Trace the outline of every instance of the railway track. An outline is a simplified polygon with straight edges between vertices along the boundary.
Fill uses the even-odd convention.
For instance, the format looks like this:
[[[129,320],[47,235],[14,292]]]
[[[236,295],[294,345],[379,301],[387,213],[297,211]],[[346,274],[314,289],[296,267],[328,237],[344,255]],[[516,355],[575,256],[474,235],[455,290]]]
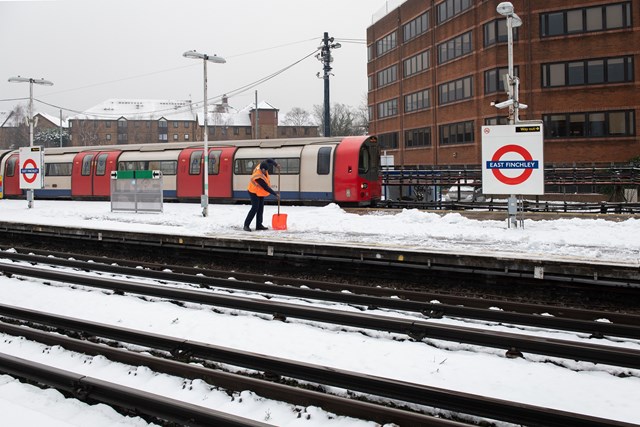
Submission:
[[[614,347],[523,336],[433,324],[416,318],[451,316],[503,323],[507,318],[493,317],[500,314],[519,315],[523,324],[542,327],[532,319],[555,319],[548,316],[514,313],[492,309],[487,310],[406,299],[407,293],[401,299],[344,292],[345,285],[260,276],[250,280],[227,279],[231,273],[173,267],[167,272],[167,266],[125,266],[126,262],[107,259],[89,261],[10,252],[1,252],[0,272],[17,277],[31,277],[50,282],[61,282],[165,299],[179,303],[195,303],[268,314],[280,320],[294,317],[311,321],[404,335],[416,340],[447,340],[504,349],[511,355],[537,353],[555,358],[567,358],[622,366],[631,376],[639,368],[640,352]],[[393,402],[402,402],[517,423],[552,425],[626,425],[618,422],[508,402],[359,374],[237,351],[182,339],[178,339],[2,305],[0,314],[4,320],[0,327],[4,333],[23,336],[51,345],[59,345],[89,354],[102,354],[137,366],[145,363],[132,360],[138,354],[118,349],[104,353],[104,345],[90,349],[93,344],[85,340],[73,340],[11,323],[62,331],[98,341],[134,344],[174,358],[171,362],[194,361],[229,364],[299,381],[348,389],[360,394],[378,396]],[[380,422],[396,422],[402,425],[457,425],[453,424],[423,424],[443,421],[420,413],[396,409],[389,411],[378,404],[376,409],[350,406],[353,399],[337,400],[327,404],[335,412],[349,415],[367,413]],[[637,338],[638,317],[617,315],[612,324],[592,320],[566,319],[574,328],[557,327],[564,330],[578,330],[600,336]],[[274,296],[346,304],[363,311],[355,313],[275,301]],[[206,289],[192,287],[256,293],[268,297],[259,299],[216,294]],[[369,315],[367,310],[373,308],[413,314],[408,318]],[[175,368],[174,374],[189,378],[216,377],[213,373],[194,372],[185,375],[186,367]],[[577,317],[601,319],[603,314],[579,310],[567,310]],[[268,390],[273,383],[266,381],[258,389],[275,398],[285,391]],[[393,296],[400,291],[373,288],[377,293],[390,292]],[[246,382],[228,379],[221,387],[237,381],[245,387]],[[30,378],[15,367],[14,375]],[[522,312],[536,310],[521,303]],[[351,285],[350,291],[367,292]],[[299,400],[289,396],[295,404],[305,404]],[[612,329],[593,329],[608,324]],[[290,392],[293,397],[300,391],[296,388]],[[163,363],[158,360],[152,365],[160,367]],[[150,285],[147,279],[153,279],[157,284]],[[137,283],[145,278],[148,283]],[[335,291],[321,290],[334,287]]]

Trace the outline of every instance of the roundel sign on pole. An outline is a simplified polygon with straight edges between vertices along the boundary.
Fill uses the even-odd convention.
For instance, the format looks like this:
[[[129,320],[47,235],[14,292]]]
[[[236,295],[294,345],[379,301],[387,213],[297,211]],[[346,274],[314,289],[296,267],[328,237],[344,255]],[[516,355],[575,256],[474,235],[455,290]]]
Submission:
[[[38,146],[32,147],[21,147],[19,150],[19,173],[20,189],[39,189],[43,188],[44,176],[43,170],[44,166],[42,148]]]
[[[543,128],[541,123],[532,123],[528,122],[512,125],[482,126],[482,190],[484,194],[504,194],[537,195],[544,194]]]

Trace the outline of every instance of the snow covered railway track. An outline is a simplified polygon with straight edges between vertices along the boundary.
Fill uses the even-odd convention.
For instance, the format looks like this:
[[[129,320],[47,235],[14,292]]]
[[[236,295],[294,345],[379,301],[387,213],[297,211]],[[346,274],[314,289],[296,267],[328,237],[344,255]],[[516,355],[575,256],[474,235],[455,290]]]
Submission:
[[[572,425],[576,426],[631,427],[628,423],[459,392],[303,363],[168,337],[148,334],[122,328],[14,308],[3,315],[65,331],[71,330],[98,341],[113,340],[137,345],[179,356],[179,360],[170,360],[113,347],[82,340],[45,332],[29,327],[0,322],[0,332],[14,336],[18,336],[90,355],[101,355],[111,360],[136,366],[143,365],[157,371],[188,378],[199,378],[214,386],[234,391],[250,389],[264,396],[282,400],[299,405],[318,405],[333,412],[386,423],[392,422],[401,425],[440,426],[459,427],[467,424],[432,417],[423,414],[297,388],[277,383],[237,375],[184,362],[209,362],[220,363],[263,372],[272,378],[276,376],[291,378],[320,385],[344,388],[352,395],[384,397],[396,405],[416,404],[428,408],[442,409],[472,416],[521,424],[544,425],[550,427]],[[163,399],[143,400],[126,388],[109,391],[110,400],[103,389],[96,387],[93,379],[39,366],[0,354],[0,371],[49,385],[54,385],[81,398],[101,400],[160,418],[175,420],[177,414],[169,412],[175,418],[166,418],[167,408],[159,408],[155,405]],[[178,420],[186,425],[218,425],[222,426],[243,425],[264,425],[260,423],[233,424],[229,421],[211,424],[190,423]],[[195,420],[200,418],[189,418],[189,413],[178,403],[179,415]],[[197,409],[198,416],[220,416]],[[146,403],[152,403],[150,412],[147,408]]]
[[[0,268],[3,273],[105,289],[118,293],[127,293],[168,299],[181,304],[194,303],[264,314],[283,321],[291,318],[396,334],[418,340],[440,340],[506,350],[508,356],[530,353],[555,358],[584,361],[640,370],[640,351],[626,348],[503,332],[493,330],[441,324],[421,319],[375,315],[364,312],[367,307],[362,307],[362,312],[355,312],[271,300],[270,297],[257,299],[161,285],[136,282],[128,280],[100,277],[31,266],[12,265],[2,262]],[[626,335],[637,333],[637,325],[614,325]],[[377,304],[400,304],[406,301],[392,299],[385,301],[378,299]],[[13,308],[4,305],[0,305],[0,314]],[[86,263],[84,269],[93,268],[93,263]],[[486,310],[486,313],[499,312],[495,310]],[[356,296],[343,295],[349,298],[360,297]],[[604,323],[600,327],[605,327],[610,324]],[[238,281],[230,281],[229,285]],[[541,321],[545,316],[539,316]]]
[[[52,387],[59,391],[69,394],[83,401],[93,401],[115,406],[124,411],[153,417],[187,426],[253,427],[267,427],[267,424],[186,403],[155,394],[146,392],[84,375],[48,366],[28,360],[0,353],[0,372]]]
[[[163,265],[118,259],[89,257],[75,254],[69,259],[68,254],[42,255],[3,251],[0,258],[56,267],[67,267],[87,272],[94,271],[99,273],[120,274],[132,279],[137,277],[156,280],[159,284],[184,283],[207,289],[217,288],[232,291],[246,291],[261,294],[265,294],[354,305],[361,309],[374,308],[411,312],[427,318],[451,317],[559,330],[587,333],[596,338],[617,337],[640,339],[640,316],[636,315],[553,306],[439,294],[398,289],[288,278],[238,272]],[[75,283],[91,285],[91,278]],[[14,273],[30,275],[23,270],[14,269]],[[11,271],[0,262],[0,270]]]

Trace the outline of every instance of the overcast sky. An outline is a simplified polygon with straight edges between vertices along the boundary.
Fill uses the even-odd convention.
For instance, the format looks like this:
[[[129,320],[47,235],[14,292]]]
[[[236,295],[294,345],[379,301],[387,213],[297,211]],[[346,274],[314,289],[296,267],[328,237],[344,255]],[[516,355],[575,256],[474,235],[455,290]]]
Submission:
[[[224,93],[229,94],[229,104],[239,109],[255,101],[255,89],[260,101],[267,101],[280,110],[282,117],[295,106],[311,111],[314,105],[322,105],[324,98],[323,81],[315,76],[323,67],[314,54],[326,31],[343,46],[333,51],[334,60],[331,81],[331,104],[340,103],[356,107],[364,102],[367,89],[366,58],[366,28],[372,24],[372,17],[388,7],[387,0],[123,0],[0,1],[0,110],[11,110],[18,102],[27,105],[27,100],[17,101],[13,99],[30,97],[27,83],[8,83],[8,78],[15,76],[43,78],[54,83],[52,87],[34,86],[34,98],[56,106],[49,107],[36,102],[33,109],[58,115],[61,107],[65,117],[83,111],[110,98],[147,99],[203,100],[203,61],[182,58],[184,51],[193,50],[225,57],[227,64],[208,64],[208,98],[218,98]],[[292,67],[267,81],[240,93],[241,89],[290,66]]]

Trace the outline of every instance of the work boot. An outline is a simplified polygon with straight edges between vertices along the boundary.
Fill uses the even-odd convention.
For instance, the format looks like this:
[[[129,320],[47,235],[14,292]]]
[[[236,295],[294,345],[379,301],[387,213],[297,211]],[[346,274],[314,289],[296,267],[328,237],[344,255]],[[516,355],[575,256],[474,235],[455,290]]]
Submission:
[[[250,227],[246,226],[244,226],[243,229],[245,231],[250,232],[252,231]]]
[[[258,231],[264,230],[268,230],[268,227],[262,226],[264,225],[260,225],[256,227],[256,230],[260,230]]]

